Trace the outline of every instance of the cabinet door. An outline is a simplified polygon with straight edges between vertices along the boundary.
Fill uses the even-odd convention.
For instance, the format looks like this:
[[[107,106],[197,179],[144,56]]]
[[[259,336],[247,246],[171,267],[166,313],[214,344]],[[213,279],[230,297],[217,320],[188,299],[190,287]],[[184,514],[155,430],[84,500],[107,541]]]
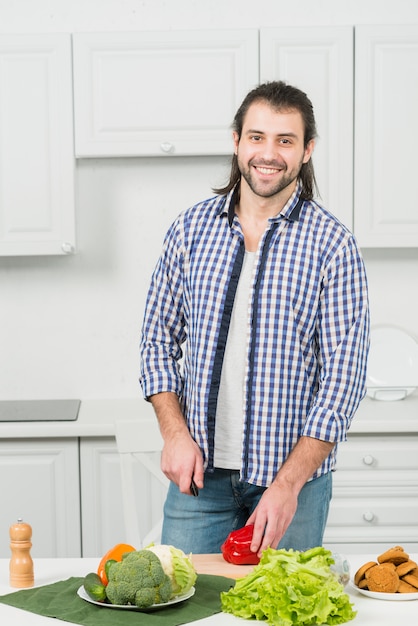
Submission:
[[[361,246],[368,247],[418,246],[418,217],[416,194],[410,190],[416,176],[416,146],[418,138],[418,118],[416,114],[418,99],[418,25],[395,26],[356,26],[356,63],[355,148],[355,229]]]
[[[72,103],[71,35],[59,34],[30,35],[0,35],[0,255],[55,255],[72,253],[75,245],[74,218],[74,161]]]
[[[118,455],[114,438],[87,438],[80,441],[81,502],[82,516],[82,535],[83,557],[98,557],[102,555],[114,545],[124,542],[123,535],[124,528],[121,489],[121,478]]]
[[[122,542],[126,543],[121,487],[121,476],[119,458],[114,438],[82,438],[80,446],[82,526],[83,557],[99,557],[115,544]],[[136,503],[141,535],[144,537],[161,517],[165,493],[160,483],[145,470],[139,463],[135,468],[135,479],[137,486],[137,496]]]
[[[78,157],[107,156],[152,156],[233,154],[231,124],[236,110],[249,89],[258,82],[258,30],[242,30],[108,33],[82,33],[73,35],[74,47],[75,113],[76,153]]]
[[[7,559],[10,555],[9,540],[9,528],[19,517],[32,526],[32,546],[31,553],[33,557],[81,557],[79,469],[78,439],[53,439],[33,440],[3,439],[0,443],[0,481],[1,503],[0,530],[0,556]]]
[[[260,29],[260,81],[283,80],[299,88],[306,93],[312,102],[317,125],[318,137],[313,157],[313,161],[320,194],[319,201],[348,227],[352,229],[353,221],[353,35],[353,27],[313,27],[289,27]]]

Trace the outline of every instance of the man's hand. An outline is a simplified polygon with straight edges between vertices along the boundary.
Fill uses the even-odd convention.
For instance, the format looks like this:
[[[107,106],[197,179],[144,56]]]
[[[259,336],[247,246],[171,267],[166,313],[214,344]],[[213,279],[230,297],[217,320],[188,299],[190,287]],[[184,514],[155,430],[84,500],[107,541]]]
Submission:
[[[184,432],[179,432],[166,439],[164,445],[161,460],[161,468],[164,473],[170,480],[178,485],[180,492],[187,494],[191,493],[191,484],[192,478],[198,488],[203,488],[203,461],[200,449],[187,430]]]
[[[260,499],[259,503],[247,522],[254,524],[254,529],[251,547],[251,550],[261,556],[262,551],[270,546],[276,548],[291,522],[297,509],[297,492],[289,486],[283,485],[279,485],[274,482],[266,490]]]
[[[191,495],[191,488],[192,479],[198,488],[203,488],[203,459],[200,449],[189,433],[177,396],[170,392],[164,392],[151,396],[150,400],[157,416],[164,443],[161,460],[161,468],[164,474],[173,482],[178,485],[180,492]]]
[[[304,436],[300,438],[298,442],[281,468],[272,483],[263,494],[257,506],[247,521],[247,524],[254,523],[254,529],[251,550],[261,555],[262,551],[268,547],[276,548],[291,522],[296,512],[299,492],[316,470],[330,453],[335,444]]]

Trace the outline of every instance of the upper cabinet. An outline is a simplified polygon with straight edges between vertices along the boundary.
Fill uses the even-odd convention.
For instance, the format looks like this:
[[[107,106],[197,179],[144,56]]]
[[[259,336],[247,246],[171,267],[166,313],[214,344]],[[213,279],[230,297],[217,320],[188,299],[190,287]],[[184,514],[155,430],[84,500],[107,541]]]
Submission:
[[[73,133],[71,36],[67,34],[34,34],[30,35],[0,35],[0,255],[54,255],[71,253],[75,248],[74,201],[74,158]]]
[[[236,110],[249,89],[258,84],[258,30],[237,30],[99,33],[73,34],[74,56],[76,157],[193,155],[232,154],[231,123]]]
[[[0,35],[0,255],[68,254],[75,250],[74,157],[162,156],[191,155],[232,155],[233,149],[231,122],[246,93],[261,82],[281,79],[300,87],[312,100],[319,133],[313,158],[321,202],[355,233],[362,247],[405,247],[418,245],[418,212],[409,189],[415,175],[415,146],[418,135],[418,117],[415,112],[418,97],[418,25],[297,27],[223,30],[13,35]]]
[[[289,27],[266,29],[260,30],[260,82],[271,80],[284,80],[306,92],[312,102],[318,130],[318,136],[313,158],[315,173],[320,194],[319,200],[347,226],[352,229],[353,219],[353,72],[353,27]]]
[[[418,25],[397,26],[388,25],[384,26],[356,26],[355,127],[354,228],[361,245],[367,247],[418,247],[418,205],[416,194],[411,192],[411,185],[417,177],[416,145],[418,140]]]

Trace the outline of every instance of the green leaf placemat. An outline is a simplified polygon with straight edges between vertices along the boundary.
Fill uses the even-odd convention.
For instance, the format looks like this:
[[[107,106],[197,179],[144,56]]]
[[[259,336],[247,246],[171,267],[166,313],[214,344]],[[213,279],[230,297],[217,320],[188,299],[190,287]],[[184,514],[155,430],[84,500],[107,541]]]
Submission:
[[[0,597],[0,602],[31,612],[48,617],[58,618],[65,621],[85,626],[177,626],[210,616],[221,611],[220,593],[227,590],[234,585],[235,581],[225,577],[202,574],[198,576],[195,586],[196,591],[193,597],[184,602],[149,612],[132,611],[124,609],[112,609],[91,604],[77,596],[77,590],[83,583],[83,578],[74,577],[45,586],[17,591]]]

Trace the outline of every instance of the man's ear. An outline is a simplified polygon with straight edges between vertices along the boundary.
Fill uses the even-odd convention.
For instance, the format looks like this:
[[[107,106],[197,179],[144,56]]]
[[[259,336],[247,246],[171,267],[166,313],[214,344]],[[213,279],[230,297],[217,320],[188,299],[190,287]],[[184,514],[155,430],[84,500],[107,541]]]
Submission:
[[[239,136],[237,132],[233,130],[234,153],[236,155],[237,155],[238,149],[239,140]]]
[[[303,163],[307,163],[310,159],[314,150],[315,144],[315,140],[311,139],[308,143],[305,149],[303,161]]]

